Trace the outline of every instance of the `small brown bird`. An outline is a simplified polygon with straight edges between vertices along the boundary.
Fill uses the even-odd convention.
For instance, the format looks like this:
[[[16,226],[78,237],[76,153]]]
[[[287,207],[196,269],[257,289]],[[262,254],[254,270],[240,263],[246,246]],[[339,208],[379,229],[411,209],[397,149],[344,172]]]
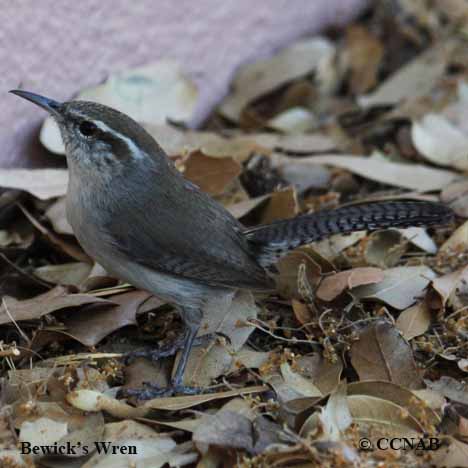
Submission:
[[[236,289],[269,290],[274,289],[274,282],[267,269],[290,250],[334,234],[391,227],[428,226],[448,223],[453,217],[452,211],[444,205],[425,201],[406,200],[371,202],[320,212],[249,229],[236,220],[224,207],[183,177],[152,136],[131,118],[113,109],[97,103],[80,101],[60,102],[26,91],[15,90],[11,92],[47,110],[57,122],[65,145],[70,177],[67,196],[67,216],[77,238],[86,252],[111,273],[137,287],[146,290],[179,307],[186,330],[182,342],[182,353],[170,387],[163,390],[150,385],[145,389],[128,392],[142,399],[175,393],[189,393],[191,389],[183,386],[183,376],[189,355],[199,328],[205,305],[213,298]],[[155,359],[162,354],[156,350],[148,355]]]

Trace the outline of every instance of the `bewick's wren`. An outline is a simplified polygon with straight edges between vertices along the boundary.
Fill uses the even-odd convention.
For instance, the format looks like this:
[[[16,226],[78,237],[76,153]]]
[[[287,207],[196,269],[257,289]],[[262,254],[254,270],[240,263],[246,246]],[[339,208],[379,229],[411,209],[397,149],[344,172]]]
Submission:
[[[183,177],[153,138],[137,123],[127,116],[111,108],[92,102],[73,101],[61,103],[30,92],[16,90],[11,92],[36,104],[48,111],[57,121],[65,145],[70,177],[67,198],[67,216],[77,238],[87,253],[98,261],[105,269],[135,286],[146,290],[178,306],[186,326],[181,357],[170,389],[162,391],[148,390],[136,394],[142,397],[152,397],[161,394],[188,390],[182,386],[184,369],[201,321],[205,304],[212,298],[236,289],[269,290],[274,288],[274,282],[266,270],[292,248],[321,239],[332,234],[392,227],[425,226],[446,223],[452,219],[452,210],[442,205],[425,201],[398,200],[366,203],[299,217],[248,230],[222,206]]]

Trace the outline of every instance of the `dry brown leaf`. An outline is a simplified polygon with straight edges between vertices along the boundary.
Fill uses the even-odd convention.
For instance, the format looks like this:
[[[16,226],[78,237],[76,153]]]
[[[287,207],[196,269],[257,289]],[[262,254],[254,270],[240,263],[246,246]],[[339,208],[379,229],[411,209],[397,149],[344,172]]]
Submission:
[[[455,230],[448,240],[440,247],[439,252],[444,253],[462,252],[468,250],[468,221],[467,221]]]
[[[62,286],[58,286],[45,293],[30,299],[19,301],[11,297],[4,296],[0,312],[0,324],[9,323],[13,321],[31,320],[39,318],[55,311],[71,307],[76,307],[88,304],[112,304],[112,301],[107,300],[86,294],[69,294],[68,289]]]
[[[340,255],[342,251],[351,246],[355,244],[367,236],[366,231],[359,231],[348,234],[350,235],[337,234],[318,242],[314,244],[314,250],[323,257],[330,261],[334,260]]]
[[[436,244],[432,238],[428,234],[426,228],[418,227],[412,227],[404,229],[398,229],[399,233],[412,244],[416,246],[425,252],[433,254],[437,253],[438,248]]]
[[[314,166],[305,171],[303,164],[290,161],[286,164],[279,164],[276,168],[282,178],[290,185],[294,187],[299,195],[305,194],[307,191],[311,190],[329,189],[331,182],[331,170],[321,166]]]
[[[432,282],[432,286],[437,292],[441,296],[442,306],[445,306],[450,299],[454,300],[453,299],[453,294],[456,293],[456,290],[460,283],[466,283],[468,279],[468,266],[434,279]]]
[[[425,431],[417,419],[410,415],[405,415],[405,409],[388,400],[378,398],[366,395],[353,395],[348,398],[348,403],[352,418],[354,423],[366,426],[370,422],[372,426],[383,426],[391,434],[395,437],[402,436],[416,436],[415,432],[420,434]]]
[[[47,265],[34,269],[34,275],[44,281],[55,284],[79,286],[89,275],[92,269],[92,265],[82,262],[73,262],[57,265]]]
[[[377,76],[380,64],[384,54],[384,49],[382,44],[379,39],[366,28],[358,25],[351,25],[346,32],[346,48],[345,52],[348,56],[349,65],[351,74],[350,79],[350,86],[353,94],[362,94],[373,88],[377,82]]]
[[[191,408],[200,404],[220,399],[265,392],[270,388],[266,386],[254,386],[248,387],[222,392],[210,393],[197,395],[166,398],[159,398],[145,402],[145,407],[155,409],[175,411],[176,410]]]
[[[340,272],[324,278],[317,289],[316,294],[319,299],[329,302],[334,300],[338,296],[347,289],[352,289],[358,286],[378,283],[384,279],[384,275],[382,270],[378,268],[366,267],[362,267]]]
[[[423,301],[407,309],[400,314],[396,322],[396,326],[406,340],[410,340],[415,337],[424,334],[428,329],[431,323],[432,315],[425,301]]]
[[[230,138],[221,136],[215,133],[199,131],[182,131],[173,127],[165,126],[155,126],[148,129],[152,135],[159,143],[169,156],[177,156],[190,153],[195,151],[199,151],[208,156],[217,157],[232,157],[240,162],[244,161],[255,151],[265,154],[270,152],[269,147],[263,145],[263,138],[256,136],[242,135],[238,137],[235,136]],[[262,140],[260,144],[255,140],[259,138]]]
[[[299,434],[302,436],[318,436],[318,440],[331,441],[339,441],[342,437],[342,429],[344,430],[351,424],[352,420],[349,411],[346,393],[346,382],[343,382],[329,397],[326,407],[312,413],[300,426]]]
[[[460,359],[457,363],[458,366],[461,371],[468,373],[468,359]]]
[[[67,240],[53,232],[42,224],[23,206],[19,205],[22,212],[31,223],[51,244],[55,246],[61,251],[73,258],[81,262],[92,263],[90,257],[84,252],[80,246]]]
[[[407,245],[402,239],[402,235],[396,230],[385,230],[371,233],[364,243],[364,258],[368,264],[382,268],[390,268],[396,266],[407,249]]]
[[[468,180],[465,178],[458,182],[451,184],[444,189],[441,193],[440,197],[442,202],[447,203],[454,211],[458,216],[463,217],[468,217]]]
[[[0,169],[0,187],[23,190],[42,200],[46,200],[65,195],[67,191],[68,181],[68,171],[61,169]]]
[[[331,360],[325,358],[319,353],[314,353],[308,356],[303,356],[298,359],[298,365],[301,369],[301,373],[311,379],[314,384],[322,393],[324,395],[331,393],[338,387],[343,369],[343,364],[340,358],[333,362],[329,361]]]
[[[275,392],[277,401],[282,405],[286,406],[297,401],[301,401],[304,399],[308,401],[312,400],[314,403],[323,397],[309,397],[305,398],[302,394],[293,387],[287,383],[285,381],[283,377],[277,373],[270,375],[264,377],[264,381],[268,383],[268,384]]]
[[[271,58],[242,66],[233,82],[233,91],[221,104],[219,110],[222,115],[234,121],[238,121],[243,110],[248,104],[258,97],[270,92],[282,85],[293,80],[304,76],[310,73],[326,60],[330,59],[334,53],[334,47],[330,41],[319,37],[298,42],[287,48]]]
[[[287,153],[300,154],[322,153],[327,152],[332,148],[336,148],[337,144],[334,140],[325,134],[321,133],[308,133],[310,134],[292,135],[288,135],[256,134],[249,135],[249,137],[255,137],[255,141],[273,150],[280,150]]]
[[[446,403],[446,399],[442,395],[437,392],[427,388],[423,389],[415,390],[412,392],[430,408],[440,414],[443,407]]]
[[[437,468],[459,468],[468,466],[467,462],[468,458],[468,444],[462,442],[450,436],[446,437],[446,442],[450,443],[449,447],[442,446],[434,453],[432,461]]]
[[[245,450],[250,453],[253,453],[254,437],[252,424],[250,420],[241,414],[223,409],[216,414],[204,416],[202,420],[195,430],[193,436],[193,441],[198,444],[214,445],[222,448],[239,449]]]
[[[337,146],[333,139],[322,133],[312,133],[296,135],[283,135],[266,133],[235,134],[231,136],[225,136],[205,131],[184,131],[167,125],[161,126],[144,126],[156,140],[169,156],[173,157],[188,154],[199,151],[208,156],[217,157],[231,157],[240,162],[244,162],[254,153],[269,155],[276,150],[285,152],[305,154],[318,153],[333,150]]]
[[[418,369],[415,363],[411,348],[407,342],[401,335],[397,329],[387,322],[380,321],[368,326],[360,335],[359,341],[352,344],[351,351],[351,362],[359,376],[360,380],[384,380],[400,384],[411,389],[416,389],[421,387],[422,380],[418,375]]]
[[[323,397],[322,392],[315,386],[311,380],[305,377],[298,373],[293,371],[288,363],[282,363],[280,369],[281,367],[281,373],[285,383],[287,385],[294,389],[295,392],[304,397]]]
[[[463,32],[466,32],[466,28],[468,24],[468,11],[464,0],[436,0],[434,5],[436,9],[446,16],[454,23],[458,26],[460,26],[463,28]]]
[[[226,208],[235,218],[240,219],[254,210],[266,204],[267,200],[270,198],[270,194],[267,194],[237,203],[227,206]]]
[[[61,377],[62,373],[60,370],[36,366],[35,367],[26,369],[20,369],[10,370],[8,373],[8,384],[14,388],[16,399],[18,396],[18,389],[21,387],[26,387],[30,385],[42,385],[51,378],[56,377],[57,372]]]
[[[138,314],[141,314],[149,312],[154,311],[163,305],[167,303],[160,298],[155,296],[151,296],[141,304],[141,305],[138,309]]]
[[[76,408],[85,411],[105,411],[118,418],[132,418],[143,417],[149,413],[152,409],[174,411],[190,408],[208,402],[238,396],[264,392],[269,390],[269,386],[252,386],[229,391],[185,396],[181,396],[166,398],[159,398],[147,401],[144,405],[136,408],[116,399],[94,390],[79,390],[68,393],[66,398],[69,403]]]
[[[128,418],[136,418],[143,417],[149,413],[150,409],[143,406],[137,407],[132,406],[120,400],[118,400],[101,392],[93,390],[82,389],[80,390],[72,391],[66,395],[66,401],[75,408],[88,412],[95,412],[104,411],[117,418],[123,419]]]
[[[90,415],[70,415],[69,433],[58,441],[58,446],[67,446],[69,445],[77,447],[76,454],[66,454],[71,457],[87,455],[89,453],[82,447],[89,447],[92,452],[96,441],[102,440],[104,429],[104,418],[101,412]]]
[[[298,214],[299,208],[295,188],[291,187],[286,189],[272,193],[268,202],[268,203],[263,210],[259,224],[268,224],[274,221],[284,219],[291,218]]]
[[[245,346],[237,352],[234,357],[234,361],[230,370],[230,372],[234,372],[242,366],[248,369],[257,369],[267,363],[271,356],[271,352],[265,352],[255,351],[251,349],[246,345],[243,345]]]
[[[304,133],[313,128],[317,123],[317,119],[311,111],[301,107],[293,107],[284,111],[268,121],[267,126],[278,131],[286,133],[297,134]]]
[[[88,447],[90,453],[94,450],[94,442],[101,439],[104,432],[104,419],[101,413],[85,415],[62,403],[37,401],[34,404],[34,411],[27,411],[22,404],[15,405],[15,410],[13,415],[15,427],[20,428],[20,436],[22,440],[30,442],[32,446],[45,445],[53,445],[55,441],[57,446],[73,446],[74,450],[63,454],[67,457],[78,457],[88,454],[84,447]]]
[[[161,388],[164,388],[170,385],[170,375],[172,367],[172,362],[167,359],[161,359],[154,362],[152,360],[144,358],[137,358],[132,362],[124,366],[123,370],[124,380],[125,384],[121,387],[124,392],[128,389],[136,389],[145,387],[145,383],[148,382]]]
[[[265,379],[274,389],[281,404],[287,406],[287,411],[295,414],[315,404],[322,397],[319,395],[325,395],[335,390],[339,384],[341,374],[343,367],[341,360],[333,363],[323,358],[319,353],[315,353],[310,356],[302,356],[297,360],[298,369],[301,375],[295,372],[292,378],[280,375],[275,371],[270,375],[266,376]],[[305,380],[304,389],[301,391],[301,385],[296,386],[295,380],[298,376]],[[304,397],[304,391],[307,393],[316,393],[316,396]]]
[[[20,219],[15,222],[13,229],[9,228],[8,230],[0,230],[0,248],[9,248],[28,249],[33,243],[35,239],[35,232],[33,227],[30,222],[26,219]]]
[[[359,286],[352,291],[352,295],[356,298],[370,300],[379,300],[397,309],[403,310],[415,303],[417,299],[423,296],[426,288],[430,282],[436,275],[431,269],[425,266],[405,266],[389,269],[384,271],[384,279],[380,282],[373,285]]]
[[[43,417],[32,422],[26,421],[21,425],[19,439],[23,442],[31,444],[33,446],[39,446],[44,445],[51,446],[67,434],[68,427],[66,423],[54,421],[55,420]]]
[[[193,463],[198,458],[198,454],[194,452],[192,444],[188,444],[179,452],[176,442],[166,434],[159,433],[147,426],[131,420],[125,420],[120,422],[106,424],[101,444],[101,453],[96,453],[84,464],[82,468],[105,468],[111,466],[117,467],[148,466],[152,468],[161,468],[165,466],[184,466]],[[104,453],[103,446],[108,445],[117,447],[117,453]],[[134,447],[135,453],[130,453],[129,447]],[[127,449],[122,454],[120,447]]]
[[[185,177],[198,186],[202,190],[212,195],[218,194],[223,192],[227,185],[240,175],[242,168],[239,163],[230,157],[218,158],[207,156],[198,151],[189,155],[184,161],[184,173]]]
[[[73,230],[67,219],[66,212],[66,197],[61,197],[50,205],[45,214],[51,223],[56,233],[73,235]]]
[[[111,296],[110,300],[113,305],[97,308],[85,308],[64,319],[68,334],[86,346],[94,346],[106,336],[114,331],[126,326],[136,324],[136,316],[139,306],[150,297],[150,293],[143,291],[133,291],[127,293]]]
[[[389,104],[396,104],[406,99],[413,99],[428,94],[438,81],[444,74],[447,61],[454,48],[454,42],[448,42],[446,43],[440,43],[435,47],[428,50],[411,61],[399,69],[385,81],[372,93],[366,96],[362,96],[358,101],[361,106],[366,107]]]
[[[247,400],[236,398],[227,403],[215,414],[202,416],[197,422],[197,426],[194,431],[193,439],[203,453],[207,450],[207,445],[218,446],[219,448],[228,447],[243,449],[251,453],[258,453],[264,450],[271,444],[280,442],[280,437],[281,427],[262,416],[258,416],[258,413]]]
[[[348,399],[346,395],[347,387],[346,382],[342,382],[330,396],[325,407],[319,416],[328,440],[337,441],[341,439],[342,435],[349,427],[352,424],[353,420],[348,403]]]
[[[425,382],[428,387],[433,390],[452,400],[463,404],[468,405],[468,384],[465,382],[456,380],[455,378],[448,376],[441,376],[439,380],[435,381],[431,381],[427,380]]]
[[[362,157],[351,155],[325,154],[301,159],[301,163],[306,164],[314,164],[329,165],[346,169],[365,178],[398,187],[409,189],[418,192],[424,192],[437,190],[441,190],[460,177],[457,173],[446,170],[433,168],[419,164],[405,164],[387,161],[375,158]]]
[[[277,280],[277,288],[281,295],[297,299],[311,299],[309,298],[303,298],[299,286],[299,271],[302,264],[304,269],[305,277],[309,285],[314,289],[317,285],[323,273],[331,270],[330,265],[324,265],[318,262],[316,257],[312,255],[310,250],[302,249],[293,252],[279,260],[277,267],[280,274]]]
[[[323,432],[328,426],[326,441],[334,434],[336,440],[340,438],[339,424],[341,423],[340,413],[343,413],[343,419],[355,424],[367,433],[375,430],[379,434],[383,433],[389,437],[415,436],[419,433],[425,433],[425,425],[420,421],[421,415],[421,404],[410,391],[386,382],[358,382],[347,386],[348,396],[340,397],[342,411],[335,412],[339,422],[333,424],[333,419],[324,421],[323,414],[316,412],[306,419],[301,429],[301,434],[313,434],[320,426]],[[429,411],[427,416],[422,416],[430,419],[433,415],[432,424],[438,422],[438,418]],[[385,385],[388,390],[382,391]],[[395,389],[395,395],[391,393]]]
[[[361,382],[354,382],[348,385],[348,396],[360,395],[364,395],[387,400],[403,408],[417,420],[427,429],[427,425],[431,426],[435,426],[440,422],[440,418],[436,412],[430,409],[426,409],[424,404],[415,392],[419,392],[420,390],[414,391],[397,384],[386,381],[374,381],[370,380]],[[402,418],[406,415],[402,412]]]
[[[413,144],[420,154],[424,156],[427,160],[438,165],[455,168],[463,171],[468,169],[468,135],[451,123],[448,119],[441,115],[429,113],[420,120],[413,123],[411,131]]]
[[[253,153],[270,154],[272,150],[275,146],[279,136],[271,134],[251,134],[247,135],[241,134],[228,137],[211,132],[205,131],[181,130],[175,127],[164,125],[149,126],[145,124],[145,127],[169,156],[174,157],[189,154],[193,152],[199,151],[207,156],[222,158],[225,157],[231,157],[240,162],[247,160]],[[330,148],[330,139],[317,137],[313,144],[325,144]]]
[[[297,299],[292,299],[291,303],[296,320],[302,325],[306,325],[310,324],[313,320],[314,315],[312,311],[313,311],[313,305],[307,304],[301,301],[295,300]]]

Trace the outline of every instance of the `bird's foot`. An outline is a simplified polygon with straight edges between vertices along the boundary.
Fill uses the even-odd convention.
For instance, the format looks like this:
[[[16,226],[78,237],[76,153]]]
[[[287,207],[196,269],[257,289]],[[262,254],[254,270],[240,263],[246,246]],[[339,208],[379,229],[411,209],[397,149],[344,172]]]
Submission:
[[[136,359],[142,357],[149,359],[154,362],[158,361],[162,358],[173,356],[184,346],[185,338],[183,334],[176,338],[173,342],[167,345],[159,347],[155,349],[150,349],[133,351],[126,353],[123,357],[125,364],[128,364],[132,362]],[[213,340],[218,335],[214,334],[207,334],[209,335],[204,335],[195,339],[194,346],[201,346]]]
[[[167,387],[160,387],[145,381],[144,388],[138,389],[130,389],[122,390],[119,396],[124,397],[135,397],[139,400],[147,400],[164,397],[168,397],[176,395],[194,395],[203,393],[204,389],[196,387],[185,386],[181,384],[173,384]]]

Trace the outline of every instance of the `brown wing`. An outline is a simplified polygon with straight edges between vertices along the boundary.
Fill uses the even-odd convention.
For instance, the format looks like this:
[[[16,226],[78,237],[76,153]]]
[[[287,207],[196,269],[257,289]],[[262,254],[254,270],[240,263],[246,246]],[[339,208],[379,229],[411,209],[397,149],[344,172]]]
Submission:
[[[159,272],[177,275],[214,285],[263,290],[272,288],[272,282],[266,274],[264,269],[258,264],[246,238],[241,234],[243,227],[222,206],[182,178],[183,184],[175,183],[166,191],[161,187],[151,191],[151,199],[148,191],[139,191],[137,207],[130,199],[116,203],[105,224],[106,233],[116,248],[134,261]]]

